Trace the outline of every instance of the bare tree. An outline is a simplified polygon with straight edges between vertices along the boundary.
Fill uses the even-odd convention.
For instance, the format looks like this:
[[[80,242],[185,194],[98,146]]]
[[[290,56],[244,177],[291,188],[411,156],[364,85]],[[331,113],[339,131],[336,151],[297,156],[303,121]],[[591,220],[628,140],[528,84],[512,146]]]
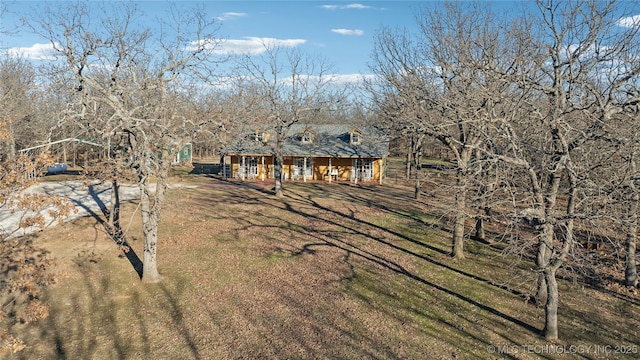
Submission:
[[[528,206],[520,214],[537,232],[536,259],[538,278],[537,299],[545,304],[545,338],[558,339],[558,295],[557,272],[574,253],[576,220],[594,217],[588,202],[595,198],[588,195],[593,193],[591,169],[597,166],[592,161],[605,158],[590,156],[591,147],[606,137],[606,126],[620,109],[616,104],[619,92],[624,83],[637,75],[637,66],[612,67],[637,40],[637,28],[617,28],[619,14],[614,2],[567,2],[539,1],[539,13],[527,15],[509,35],[511,52],[507,66],[487,63],[487,73],[515,86],[525,99],[520,106],[527,113],[516,121],[507,118],[499,128],[505,151],[495,156],[516,166],[528,177],[527,195],[518,199]]]
[[[414,198],[419,201],[422,188],[421,166],[422,156],[425,139],[427,135],[423,128],[422,123],[416,121],[416,115],[412,113],[402,96],[395,93],[396,89],[391,84],[381,84],[378,82],[367,81],[366,86],[373,96],[375,111],[381,114],[377,125],[389,133],[394,134],[395,141],[406,151],[405,164],[405,180],[410,181],[412,174],[415,175],[413,179],[414,183]]]
[[[425,135],[438,140],[453,153],[456,166],[456,182],[452,190],[455,195],[453,210],[454,222],[452,245],[452,255],[455,260],[464,259],[464,243],[467,202],[470,178],[474,174],[469,167],[474,151],[482,145],[489,135],[490,124],[495,121],[496,114],[501,112],[501,104],[495,101],[496,94],[508,90],[508,86],[498,82],[490,83],[477,64],[494,61],[501,55],[494,52],[500,47],[494,45],[502,39],[496,37],[492,14],[481,5],[466,7],[459,4],[446,4],[443,10],[425,11],[418,18],[420,33],[415,36],[406,32],[383,29],[379,32],[373,57],[372,71],[377,74],[381,82],[373,86],[375,100],[388,103],[392,99],[392,105],[382,106],[392,119],[401,120],[411,124],[410,130],[416,135]],[[483,52],[475,51],[480,46],[489,51]],[[421,148],[415,148],[418,155]]]
[[[296,49],[288,49],[274,44],[264,43],[264,52],[259,55],[246,54],[239,59],[238,63],[241,77],[245,77],[252,87],[258,94],[260,101],[256,108],[256,113],[266,113],[265,124],[274,130],[275,134],[274,164],[275,196],[282,197],[284,193],[282,184],[283,170],[283,151],[284,141],[288,134],[289,128],[295,123],[310,121],[321,111],[329,111],[337,106],[345,99],[345,89],[337,85],[335,76],[331,73],[332,69],[325,60],[305,54]]]
[[[73,206],[68,202],[58,197],[24,190],[37,183],[37,177],[47,165],[51,165],[53,159],[45,152],[26,154],[16,151],[16,144],[25,144],[37,138],[38,131],[28,132],[28,123],[35,118],[34,103],[37,99],[35,92],[34,69],[26,60],[18,56],[6,54],[0,61],[0,108],[3,112],[0,118],[0,144],[2,142],[0,162],[0,209],[6,212],[22,213],[17,229],[1,229],[0,234],[0,355],[9,352],[17,352],[25,348],[22,340],[12,335],[12,326],[21,323],[31,323],[48,316],[48,306],[42,299],[42,290],[56,280],[51,268],[52,259],[47,256],[47,252],[27,237],[22,237],[21,229],[30,228],[43,228],[47,222],[44,211],[54,220],[60,220],[71,213]],[[4,1],[0,6],[0,20],[7,9]],[[47,132],[46,124],[41,123],[38,130]],[[6,31],[0,28],[0,35]]]
[[[3,140],[2,156],[9,160],[15,159],[17,149],[30,145],[39,132],[43,130],[42,124],[33,125],[37,122],[33,105],[36,101],[35,90],[35,69],[27,60],[20,57],[5,54],[0,61],[0,104],[2,104],[4,125],[7,131],[6,136]]]
[[[41,15],[37,24],[31,24],[34,30],[47,38],[62,61],[57,63],[59,72],[68,75],[75,90],[75,101],[70,105],[66,114],[67,119],[84,126],[95,134],[101,134],[100,140],[106,143],[114,140],[126,143],[126,161],[133,170],[140,190],[141,202],[140,208],[144,235],[144,265],[141,279],[146,282],[160,281],[157,265],[158,225],[167,187],[172,157],[212,119],[196,117],[191,105],[197,100],[194,91],[199,91],[210,80],[215,66],[213,54],[217,42],[213,36],[218,27],[200,8],[186,13],[172,8],[168,21],[160,19],[156,22],[160,29],[141,28],[139,18],[145,15],[133,4],[121,4],[96,8],[78,2],[67,7],[47,10]],[[150,177],[156,178],[155,191],[151,186]]]
[[[640,152],[638,120],[640,120],[637,99],[637,91],[629,92],[630,87],[626,87],[627,96],[617,96],[617,100],[623,100],[619,107],[620,111],[607,126],[612,140],[599,147],[600,151],[605,153],[606,165],[592,170],[594,174],[593,181],[593,188],[599,191],[601,213],[606,214],[603,218],[611,224],[616,225],[620,234],[624,234],[624,240],[614,236],[608,237],[609,243],[616,248],[624,248],[624,284],[633,287],[638,287],[637,252],[637,239],[639,226],[640,194],[640,175],[639,160]]]
[[[483,168],[477,161],[502,162],[511,166],[514,173],[525,177],[527,181],[516,180],[512,192],[513,217],[525,221],[536,233],[536,259],[538,279],[538,300],[545,303],[545,337],[557,340],[558,300],[557,272],[574,253],[576,221],[595,220],[599,215],[596,203],[601,202],[592,169],[604,165],[607,155],[593,156],[591,147],[612,145],[608,126],[623,109],[634,101],[628,100],[629,85],[635,83],[638,73],[637,60],[633,62],[636,47],[638,26],[619,27],[620,8],[613,2],[567,2],[539,1],[539,14],[527,14],[518,22],[499,22],[491,13],[476,6],[463,7],[459,4],[446,4],[443,11],[424,12],[419,20],[422,27],[419,37],[413,38],[408,34],[384,29],[378,37],[373,70],[382,78],[380,100],[392,99],[402,106],[386,107],[414,120],[423,132],[438,139],[454,153],[458,170],[455,191],[456,218],[453,233],[453,256],[462,259],[462,244],[468,185],[471,178],[477,179]]]
[[[629,193],[627,200],[626,215],[623,220],[627,223],[625,224],[626,242],[625,267],[625,283],[627,286],[638,287],[639,283],[638,277],[637,260],[637,244],[638,230],[640,225],[638,212],[640,211],[640,190],[637,183],[639,175],[638,170],[638,154],[636,145],[628,157],[629,173],[631,175],[627,181]]]

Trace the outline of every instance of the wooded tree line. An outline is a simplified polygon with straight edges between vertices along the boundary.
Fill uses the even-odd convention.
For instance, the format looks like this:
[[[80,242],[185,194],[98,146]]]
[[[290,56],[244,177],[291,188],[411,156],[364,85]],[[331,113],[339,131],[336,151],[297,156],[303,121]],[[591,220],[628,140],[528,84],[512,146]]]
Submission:
[[[7,186],[0,189],[0,200],[5,208],[20,200],[12,196],[34,183],[20,180],[54,161],[52,157],[41,157],[56,151],[51,143],[64,138],[81,137],[93,140],[99,160],[85,165],[86,174],[112,184],[112,199],[108,210],[103,213],[106,233],[123,249],[144,282],[157,282],[161,280],[157,264],[158,228],[173,155],[189,142],[214,142],[219,150],[252,126],[276,129],[276,142],[281,145],[289,127],[299,121],[317,121],[345,113],[335,105],[345,99],[345,87],[335,86],[337,80],[325,59],[265,41],[260,56],[237,54],[233,56],[217,51],[222,40],[218,36],[219,24],[201,7],[186,11],[171,7],[166,17],[141,21],[145,15],[134,3],[92,5],[79,2],[47,5],[25,18],[25,28],[47,40],[53,50],[38,61],[33,62],[14,53],[5,53],[0,64],[0,81],[1,107],[5,110],[0,125],[2,164],[2,180]],[[19,263],[30,260],[3,252],[3,271],[6,262],[8,276],[2,282],[0,322],[10,324],[24,320],[17,311],[5,316],[13,307],[5,304],[24,304],[24,299],[38,299],[38,292],[31,291],[47,284],[39,272],[47,267],[44,261],[28,276]],[[144,235],[142,261],[127,245],[127,235],[120,225],[118,187],[123,180],[138,184],[140,195],[139,211]],[[20,341],[2,332],[0,350],[16,350],[22,346]],[[2,249],[15,247],[16,242],[3,233]],[[12,10],[2,2],[2,14]],[[42,146],[26,152],[19,149]],[[275,193],[282,195],[281,182]],[[22,277],[16,280],[10,277],[20,273]],[[16,284],[28,283],[28,288]],[[2,28],[3,32],[16,31]]]
[[[640,72],[639,20],[629,2],[601,1],[540,1],[536,2],[537,9],[515,18],[492,12],[484,4],[452,3],[435,10],[424,11],[417,17],[420,28],[418,34],[384,27],[378,34],[372,69],[378,76],[376,82],[370,84],[378,110],[394,119],[393,126],[419,140],[411,148],[414,159],[420,156],[420,135],[436,139],[454,154],[456,178],[452,196],[456,216],[453,227],[452,252],[454,259],[464,259],[465,221],[473,214],[480,222],[486,217],[488,208],[511,220],[509,229],[526,227],[536,235],[531,241],[514,237],[509,245],[521,251],[534,248],[538,279],[536,300],[544,304],[546,317],[544,333],[548,339],[558,339],[557,316],[559,296],[556,277],[557,271],[585,254],[578,240],[591,236],[605,236],[615,249],[624,249],[625,283],[630,286],[638,286],[636,259],[638,184],[636,165],[638,138],[638,76]],[[488,200],[497,191],[502,202],[487,203],[474,209],[471,194],[476,193]],[[627,236],[623,240],[603,230],[614,228]]]
[[[456,169],[451,195],[455,217],[452,232],[452,259],[463,261],[467,220],[474,218],[481,235],[483,222],[498,216],[507,220],[511,251],[533,251],[537,268],[537,301],[546,306],[545,337],[557,339],[558,270],[582,256],[580,237],[608,235],[603,229],[618,229],[626,238],[608,237],[615,246],[625,249],[625,284],[637,287],[636,248],[640,194],[637,171],[639,104],[638,74],[640,70],[637,22],[620,21],[635,13],[631,3],[610,1],[562,2],[540,0],[536,11],[508,17],[493,12],[484,4],[452,3],[435,10],[426,8],[416,16],[419,32],[381,27],[377,35],[370,68],[376,76],[359,90],[339,85],[325,59],[266,43],[262,56],[233,56],[216,53],[218,25],[201,9],[172,13],[171,21],[161,21],[159,33],[139,25],[140,10],[133,3],[91,10],[83,2],[44,10],[26,22],[30,29],[49,41],[54,50],[50,60],[34,64],[17,56],[4,56],[0,65],[3,170],[6,174],[19,155],[15,150],[71,136],[85,136],[104,144],[104,160],[91,170],[116,188],[124,178],[137,182],[140,190],[144,243],[142,279],[149,282],[161,281],[157,266],[158,224],[168,180],[172,152],[189,142],[216,142],[223,146],[234,136],[258,125],[276,130],[276,144],[281,144],[291,124],[329,119],[380,119],[378,125],[406,141],[415,169],[419,167],[425,139],[437,140],[452,154]],[[126,236],[119,227],[117,197],[108,213],[108,232],[122,243]],[[353,91],[370,94],[370,102],[353,107]],[[276,175],[283,157],[276,146]],[[416,176],[415,195],[419,198],[422,185]],[[277,182],[275,194],[282,195],[282,182]],[[521,231],[536,234],[533,238],[519,235]]]

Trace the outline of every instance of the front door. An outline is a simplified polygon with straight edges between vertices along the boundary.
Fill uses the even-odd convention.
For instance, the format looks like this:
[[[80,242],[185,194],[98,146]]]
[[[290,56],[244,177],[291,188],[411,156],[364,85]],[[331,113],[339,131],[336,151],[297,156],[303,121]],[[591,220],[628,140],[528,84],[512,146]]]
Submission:
[[[352,174],[351,176],[352,180],[373,180],[373,163],[371,159],[353,159],[352,164]]]
[[[257,157],[250,157],[248,163],[247,170],[248,177],[252,179],[257,177],[258,171],[258,161]]]
[[[296,179],[312,179],[313,175],[313,169],[312,158],[296,158],[294,161],[293,178]],[[305,165],[305,159],[307,160]]]
[[[362,163],[362,169],[363,173],[362,176],[364,180],[372,180],[373,178],[373,167],[372,160],[370,159],[361,159]]]

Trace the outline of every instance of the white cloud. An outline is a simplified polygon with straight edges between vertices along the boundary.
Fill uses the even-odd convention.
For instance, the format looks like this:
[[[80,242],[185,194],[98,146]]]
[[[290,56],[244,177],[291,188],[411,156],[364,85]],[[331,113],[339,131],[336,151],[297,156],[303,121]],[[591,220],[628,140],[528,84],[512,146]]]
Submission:
[[[370,8],[372,7],[368,6],[362,4],[354,3],[355,4],[351,4],[344,6],[344,8],[349,9],[365,9]]]
[[[334,74],[331,75],[333,83],[340,84],[359,84],[367,80],[372,80],[376,78],[376,75],[368,74]]]
[[[217,17],[218,20],[223,21],[241,17],[243,17],[247,16],[247,13],[239,12],[226,12],[221,15],[222,16]]]
[[[619,19],[617,23],[620,26],[629,28],[640,27],[640,15],[636,15],[634,16],[627,17]]]
[[[357,3],[352,3],[354,4],[342,5],[322,5],[321,8],[328,10],[351,9],[368,9],[372,7],[361,4]]]
[[[214,47],[212,53],[229,55],[234,54],[242,54],[257,55],[263,53],[270,48],[279,47],[294,48],[307,42],[305,39],[280,39],[265,37],[246,37],[242,39],[234,39],[222,40],[218,39],[212,40],[207,40],[207,43]],[[187,51],[192,50],[195,43],[192,43],[192,47],[186,49]]]
[[[52,44],[48,43],[46,44],[36,43],[29,47],[17,47],[8,49],[7,52],[9,55],[22,57],[33,60],[51,60],[55,59],[57,54],[53,48]]]
[[[364,33],[364,31],[359,29],[331,29],[332,32],[342,35],[353,36],[362,36]]]
[[[350,74],[340,74],[334,73],[332,74],[327,74],[320,76],[308,74],[308,75],[299,74],[298,80],[313,86],[339,86],[352,84],[357,85],[363,84],[366,81],[373,80],[377,77],[375,75],[354,73]],[[283,85],[292,86],[292,78],[288,76],[284,76],[279,80]]]

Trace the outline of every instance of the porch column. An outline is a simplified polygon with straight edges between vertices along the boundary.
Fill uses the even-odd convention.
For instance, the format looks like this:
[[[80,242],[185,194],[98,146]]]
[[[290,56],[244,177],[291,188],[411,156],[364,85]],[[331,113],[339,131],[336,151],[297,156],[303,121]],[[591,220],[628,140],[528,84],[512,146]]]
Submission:
[[[262,181],[265,181],[265,167],[264,156],[261,156],[261,173]]]
[[[329,161],[328,170],[329,179],[328,180],[330,184],[332,179],[332,177],[331,173],[332,169],[332,159],[333,158],[329,157]]]
[[[306,182],[307,163],[307,159],[305,156],[303,159],[303,182]]]
[[[379,165],[379,184],[382,185],[383,183],[383,169],[386,158],[383,158],[378,161]]]
[[[223,155],[222,158],[222,175],[224,180],[228,179],[227,178],[226,171],[226,167],[225,160],[226,156]]]
[[[358,158],[354,159],[353,167],[353,171],[352,169],[354,176],[354,183],[357,184],[358,180]]]
[[[243,181],[245,180],[246,164],[245,157],[243,154],[241,164],[241,180]]]

